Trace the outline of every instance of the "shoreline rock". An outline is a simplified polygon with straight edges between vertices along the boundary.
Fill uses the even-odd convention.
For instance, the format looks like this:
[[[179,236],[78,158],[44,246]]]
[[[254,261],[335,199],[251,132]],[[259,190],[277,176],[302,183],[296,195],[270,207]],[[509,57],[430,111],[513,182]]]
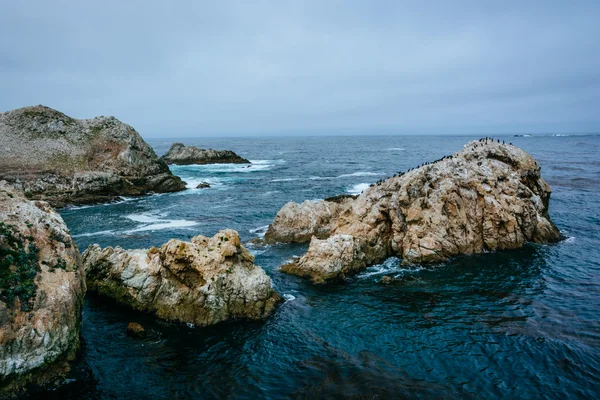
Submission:
[[[0,397],[19,396],[30,386],[39,387],[53,387],[59,385],[70,369],[70,363],[75,357],[78,349],[83,299],[86,289],[81,257],[61,217],[45,202],[27,200],[24,195],[5,182],[0,183]]]
[[[121,196],[136,196],[151,193],[175,192],[185,189],[185,184],[170,172],[168,165],[155,154],[153,150],[132,127],[112,117],[98,117],[91,119],[75,119],[48,107],[39,105],[0,113],[0,179],[5,179],[31,199],[48,201],[53,207],[63,207],[68,204],[86,204],[112,201]]]
[[[173,143],[168,151],[162,158],[167,164],[184,165],[197,165],[223,163],[250,164],[250,161],[241,157],[232,151],[230,150],[223,150],[203,149],[193,146],[186,146],[182,143]]]
[[[519,248],[528,242],[551,243],[560,240],[560,233],[549,218],[548,211],[551,189],[542,178],[539,165],[530,155],[514,146],[487,139],[469,142],[460,152],[378,182],[363,192],[349,207],[332,220],[329,210],[286,205],[281,211],[286,216],[273,224],[279,231],[286,231],[277,238],[305,238],[305,221],[327,221],[322,230],[331,234],[312,237],[307,253],[294,264],[282,267],[281,271],[311,278],[315,284],[342,279],[393,256],[401,257],[404,263],[428,263],[444,261],[456,255]],[[320,228],[318,224],[310,227],[315,232]]]
[[[83,255],[83,259],[89,290],[111,298],[136,310],[153,314],[162,319],[202,326],[206,326],[233,319],[264,319],[273,313],[281,298],[272,288],[270,279],[263,269],[253,264],[254,258],[241,244],[237,232],[233,230],[222,230],[212,237],[196,236],[189,242],[173,239],[158,248],[130,250],[108,247],[103,249],[97,245],[90,245]]]
[[[307,200],[300,204],[293,202],[286,203],[277,214],[272,224],[270,224],[265,235],[265,242],[271,244],[279,242],[286,243],[301,243],[309,241],[313,236],[319,239],[325,239],[330,236],[331,232],[338,217],[343,213],[349,210],[355,197],[342,195],[333,197],[328,199],[315,201]]]

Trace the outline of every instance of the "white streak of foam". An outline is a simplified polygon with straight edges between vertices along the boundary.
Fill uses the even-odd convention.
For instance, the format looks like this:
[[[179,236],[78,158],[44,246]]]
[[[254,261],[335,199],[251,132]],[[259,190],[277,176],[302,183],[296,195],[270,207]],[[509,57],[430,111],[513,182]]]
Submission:
[[[369,188],[369,184],[367,183],[362,183],[354,185],[351,188],[347,189],[347,192],[351,194],[359,194],[361,193],[368,188]]]

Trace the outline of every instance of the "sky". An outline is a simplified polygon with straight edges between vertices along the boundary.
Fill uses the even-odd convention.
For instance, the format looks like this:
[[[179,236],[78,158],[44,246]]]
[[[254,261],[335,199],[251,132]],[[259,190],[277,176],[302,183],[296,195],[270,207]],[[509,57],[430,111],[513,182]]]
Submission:
[[[0,112],[29,105],[44,104],[78,119],[110,114],[135,127],[145,137],[179,137],[267,135],[440,134],[563,133],[600,132],[600,0],[541,1],[378,1],[311,1],[182,1],[131,0],[75,1],[25,0],[1,2],[0,9]]]

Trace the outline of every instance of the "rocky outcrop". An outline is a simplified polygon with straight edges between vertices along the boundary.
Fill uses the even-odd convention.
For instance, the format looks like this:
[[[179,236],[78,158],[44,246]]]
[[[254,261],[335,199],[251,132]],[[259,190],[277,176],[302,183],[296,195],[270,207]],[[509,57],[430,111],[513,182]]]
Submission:
[[[468,142],[463,150],[453,155],[408,171],[373,185],[352,202],[350,207],[326,226],[331,235],[326,238],[313,237],[307,253],[296,262],[283,267],[283,271],[307,277],[318,283],[344,278],[391,256],[401,257],[405,263],[425,263],[442,261],[456,255],[518,248],[529,242],[546,243],[560,240],[560,233],[550,220],[548,211],[551,189],[541,177],[539,165],[530,155],[514,146],[490,140]],[[286,215],[286,220],[295,221],[302,225],[306,217],[301,211],[297,217]],[[310,220],[319,220],[319,214],[312,214]],[[329,215],[325,210],[324,218],[328,220]],[[290,221],[287,226],[294,227]]]
[[[309,241],[313,236],[319,239],[323,239],[329,237],[334,223],[340,215],[343,212],[351,207],[353,197],[338,196],[329,199],[314,201],[307,200],[300,204],[294,202],[290,202],[284,205],[277,214],[273,222],[269,227],[265,235],[265,241],[268,243],[285,242],[285,243],[296,242],[300,243]]]
[[[154,192],[171,192],[185,189],[185,184],[177,177],[172,175],[166,163],[155,155],[153,150],[132,127],[112,117],[76,120],[46,106],[34,106],[0,113],[0,179],[5,179],[24,192],[28,198],[47,200],[51,205],[61,207],[68,204],[103,202],[112,200],[121,196],[134,196]]]
[[[158,248],[154,247],[148,250],[127,250],[109,247],[103,249],[96,245],[91,245],[83,254],[84,264],[89,289],[140,311],[154,314],[162,319],[204,326],[232,319],[260,319],[269,316],[275,309],[281,298],[272,288],[270,279],[261,268],[253,264],[254,258],[241,244],[237,232],[225,229],[212,237],[196,236],[189,242],[173,239]]]
[[[167,153],[162,157],[167,164],[184,165],[197,164],[232,163],[236,163],[240,164],[245,163],[250,163],[250,161],[237,155],[237,154],[229,150],[223,150],[203,149],[192,146],[186,146],[181,143],[173,143]]]
[[[52,386],[60,382],[69,369],[69,361],[74,358],[79,344],[79,333],[85,284],[84,274],[80,255],[61,217],[45,202],[32,202],[5,182],[0,182],[0,398],[16,396],[27,386]]]

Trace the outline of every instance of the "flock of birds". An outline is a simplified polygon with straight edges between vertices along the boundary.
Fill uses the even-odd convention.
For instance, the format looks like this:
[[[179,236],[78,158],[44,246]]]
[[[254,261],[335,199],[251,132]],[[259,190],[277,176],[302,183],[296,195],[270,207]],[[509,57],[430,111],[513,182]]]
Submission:
[[[431,162],[427,162],[423,163],[416,167],[411,168],[404,172],[401,171],[397,173],[390,177],[379,180],[373,184],[372,183],[369,187],[379,186],[387,180],[393,178],[400,177],[409,172],[416,169],[420,168],[424,166],[431,165],[443,160],[450,159],[454,157],[454,155],[448,155]],[[492,142],[496,142],[500,144],[505,144],[504,140],[500,141],[500,139],[496,139],[489,137],[479,138],[478,142],[485,144]],[[475,143],[474,147],[479,147],[479,144]],[[509,145],[513,145],[510,142]]]

